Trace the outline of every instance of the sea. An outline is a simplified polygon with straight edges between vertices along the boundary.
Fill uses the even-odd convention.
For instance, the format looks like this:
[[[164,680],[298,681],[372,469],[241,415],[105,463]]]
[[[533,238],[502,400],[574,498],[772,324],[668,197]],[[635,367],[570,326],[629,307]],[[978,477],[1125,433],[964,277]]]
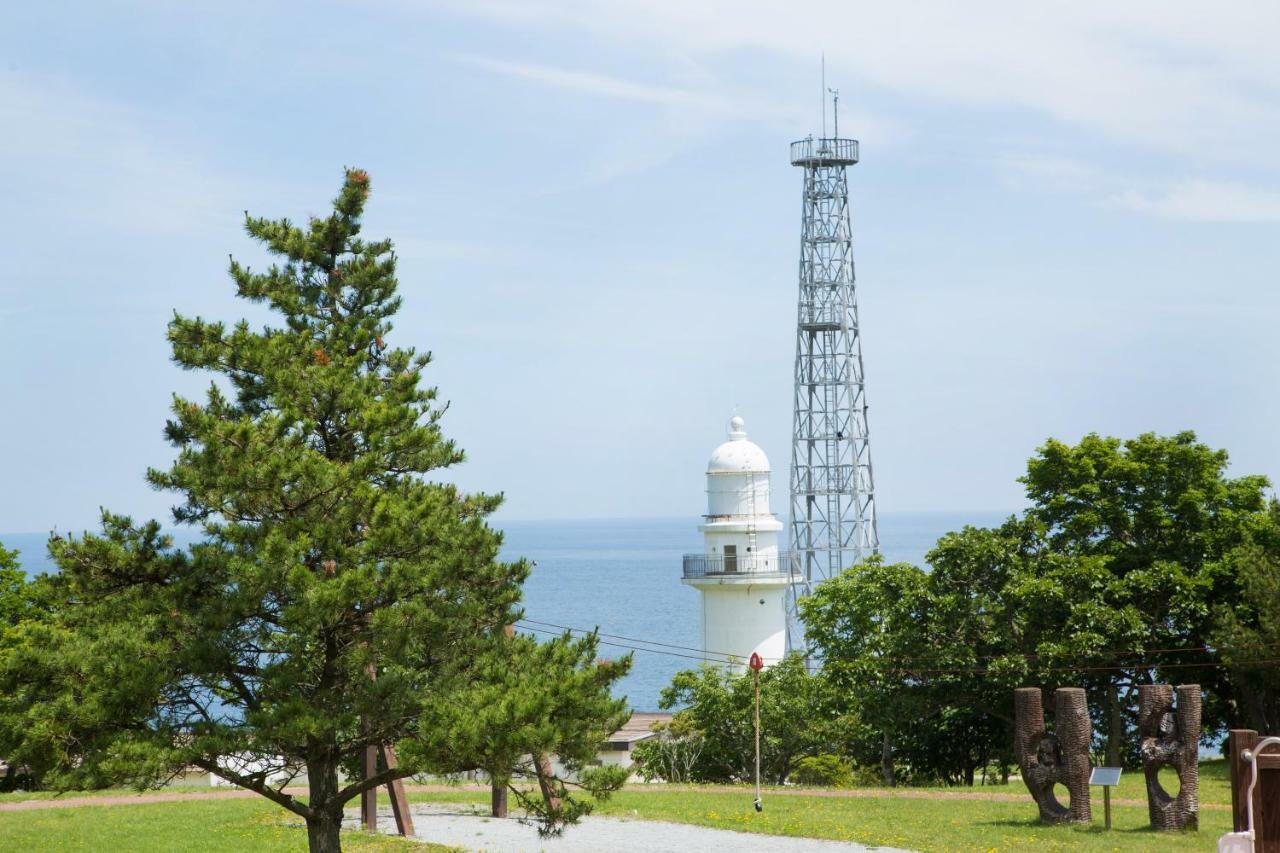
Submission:
[[[609,519],[494,522],[504,533],[503,558],[523,557],[535,563],[525,588],[523,629],[542,637],[568,630],[600,632],[600,657],[617,657],[634,650],[632,670],[616,685],[615,695],[625,696],[635,710],[658,710],[660,694],[678,671],[700,666],[699,592],[681,583],[681,555],[702,552],[702,538],[695,518]],[[887,562],[909,562],[923,566],[925,555],[942,535],[968,525],[993,527],[1005,519],[1009,512],[961,512],[881,513],[878,525],[882,552]],[[30,575],[56,569],[45,553],[46,533],[0,534],[0,545],[19,550],[22,566]]]

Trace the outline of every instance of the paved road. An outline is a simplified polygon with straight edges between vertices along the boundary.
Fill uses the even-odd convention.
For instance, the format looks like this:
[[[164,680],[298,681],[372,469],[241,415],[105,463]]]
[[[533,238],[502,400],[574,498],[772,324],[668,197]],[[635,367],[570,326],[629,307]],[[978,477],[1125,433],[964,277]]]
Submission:
[[[848,853],[873,850],[889,853],[904,853],[891,848],[866,846],[852,843],[745,833],[675,823],[588,816],[578,825],[568,828],[560,838],[540,839],[535,828],[513,819],[497,819],[471,813],[461,805],[412,804],[411,808],[418,837],[437,843],[485,853],[675,853]],[[390,833],[395,831],[392,815],[388,808],[379,810],[379,830]],[[359,825],[357,812],[349,809],[346,823],[353,829]]]

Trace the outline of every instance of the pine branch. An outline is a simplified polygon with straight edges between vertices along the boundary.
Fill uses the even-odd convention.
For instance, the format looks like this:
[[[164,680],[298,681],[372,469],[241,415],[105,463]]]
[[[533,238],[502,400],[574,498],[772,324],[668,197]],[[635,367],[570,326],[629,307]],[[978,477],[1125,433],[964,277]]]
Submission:
[[[261,795],[307,820],[314,818],[318,813],[313,807],[301,804],[292,796],[265,784],[265,781],[257,776],[246,776],[222,767],[215,761],[204,759],[196,759],[193,764],[237,786]]]
[[[394,769],[386,769],[372,776],[348,786],[337,793],[334,798],[339,804],[344,803],[365,792],[400,779],[406,778],[412,775],[413,771],[409,769],[399,767]]]

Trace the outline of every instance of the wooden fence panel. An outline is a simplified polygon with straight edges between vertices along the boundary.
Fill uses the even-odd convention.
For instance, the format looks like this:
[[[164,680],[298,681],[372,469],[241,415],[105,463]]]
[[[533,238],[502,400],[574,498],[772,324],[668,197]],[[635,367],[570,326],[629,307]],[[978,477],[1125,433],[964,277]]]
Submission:
[[[1254,794],[1254,817],[1256,834],[1255,853],[1280,853],[1280,748],[1273,746],[1258,757],[1258,782]],[[1247,828],[1246,796],[1250,780],[1250,767],[1242,758],[1243,751],[1253,749],[1261,738],[1255,730],[1231,730],[1229,741],[1231,768],[1233,821],[1236,832]]]

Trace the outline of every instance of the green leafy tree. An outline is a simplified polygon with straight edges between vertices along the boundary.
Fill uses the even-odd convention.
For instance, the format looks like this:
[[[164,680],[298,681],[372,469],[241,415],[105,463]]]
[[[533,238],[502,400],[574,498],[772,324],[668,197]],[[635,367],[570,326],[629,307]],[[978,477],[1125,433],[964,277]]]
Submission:
[[[1206,723],[1211,730],[1241,707],[1262,708],[1271,701],[1264,672],[1237,656],[1232,679],[1212,666],[1218,647],[1267,640],[1266,624],[1256,609],[1238,608],[1242,593],[1251,588],[1258,602],[1267,598],[1279,526],[1266,500],[1264,477],[1226,478],[1226,457],[1184,433],[1169,438],[1146,434],[1128,442],[1089,435],[1074,447],[1050,440],[1029,463],[1025,482],[1032,505],[1026,513],[992,529],[969,528],[943,536],[927,557],[931,570],[870,560],[823,584],[801,605],[808,638],[824,662],[825,672],[863,706],[865,721],[885,733],[885,779],[893,779],[888,746],[916,775],[972,784],[976,768],[1011,763],[1012,689],[1026,684],[1086,686],[1110,764],[1123,761],[1133,722],[1136,685],[1154,679],[1185,680],[1189,671],[1225,702],[1209,703]],[[1237,682],[1253,691],[1249,697],[1238,697]]]
[[[937,707],[948,706],[949,726],[961,725],[968,735],[943,739],[935,748],[966,751],[964,777],[971,784],[974,770],[989,763],[1010,765],[1013,723],[1012,690],[1031,683],[1048,688],[1079,684],[1080,673],[1067,670],[1072,664],[1114,662],[1111,651],[1139,645],[1143,634],[1141,616],[1132,603],[1117,599],[1107,591],[1112,578],[1106,557],[1059,553],[1046,541],[1043,525],[1031,518],[1012,519],[995,529],[969,528],[944,536],[927,556],[932,568],[929,578],[932,606],[925,623],[929,644],[944,663],[926,679]],[[970,718],[970,710],[986,719]]]
[[[745,781],[754,779],[754,685],[751,673],[734,674],[722,667],[705,666],[697,670],[681,671],[662,692],[660,703],[663,708],[683,706],[672,723],[701,734],[702,748],[689,774],[697,781]],[[760,675],[761,709],[761,778],[769,784],[784,784],[788,779],[797,760],[804,756],[837,750],[855,723],[844,711],[825,680],[808,672],[803,658],[792,654]]]
[[[500,536],[485,524],[501,497],[463,493],[435,478],[464,457],[439,428],[445,408],[421,381],[430,356],[388,343],[399,302],[392,244],[359,236],[370,181],[364,171],[348,170],[331,214],[302,225],[247,216],[245,230],[279,261],[262,272],[230,262],[238,296],[273,310],[276,323],[259,329],[176,315],[168,328],[174,361],[217,376],[201,401],[175,396],[166,434],[179,453],[171,468],[147,473],[153,486],[180,494],[175,521],[200,528],[202,542],[177,551],[158,525],[104,512],[102,533],[50,543],[61,572],[47,580],[47,618],[24,621],[0,662],[0,750],[46,773],[62,789],[127,781],[144,787],[194,764],[269,799],[305,819],[311,851],[338,850],[343,806],[366,790],[421,771],[481,766],[505,780],[528,770],[528,756],[555,752],[580,767],[623,713],[608,691],[630,662],[595,663],[595,638],[555,640],[543,647],[503,631],[515,619],[528,565],[498,561]],[[543,773],[543,829],[554,830],[586,809]],[[368,745],[394,744],[402,762],[367,779],[342,776]],[[621,780],[586,773],[583,783],[602,796]],[[310,796],[295,799],[283,786],[305,774]]]
[[[1237,705],[1232,684],[1223,670],[1203,666],[1214,629],[1215,611],[1240,600],[1242,587],[1227,555],[1248,541],[1273,542],[1277,533],[1265,493],[1269,483],[1264,476],[1227,477],[1228,454],[1199,442],[1191,431],[1168,436],[1145,433],[1129,441],[1089,434],[1074,446],[1049,440],[1030,461],[1023,481],[1032,504],[1027,516],[1043,525],[1048,550],[1061,554],[1104,558],[1107,573],[1086,602],[1098,611],[1123,615],[1102,647],[1135,653],[1094,662],[1104,667],[1077,679],[1090,691],[1093,706],[1104,708],[1109,762],[1117,759],[1129,722],[1123,709],[1135,704],[1136,684],[1153,677],[1181,681],[1193,674],[1206,690],[1205,725],[1210,731],[1232,721]]]
[[[1216,627],[1211,640],[1221,649],[1237,704],[1235,717],[1244,725],[1264,733],[1280,731],[1280,591],[1280,556],[1273,550],[1251,541],[1232,552],[1225,563],[1234,570],[1242,594],[1234,601],[1219,603],[1215,611]]]
[[[920,626],[928,607],[927,575],[919,568],[905,563],[887,564],[876,555],[819,585],[812,594],[799,602],[807,641],[823,662],[824,676],[836,690],[856,699],[862,721],[880,734],[880,760],[885,783],[893,786],[897,781],[892,753],[895,734],[916,724],[924,709],[918,680],[905,670],[914,661],[932,651]]]

